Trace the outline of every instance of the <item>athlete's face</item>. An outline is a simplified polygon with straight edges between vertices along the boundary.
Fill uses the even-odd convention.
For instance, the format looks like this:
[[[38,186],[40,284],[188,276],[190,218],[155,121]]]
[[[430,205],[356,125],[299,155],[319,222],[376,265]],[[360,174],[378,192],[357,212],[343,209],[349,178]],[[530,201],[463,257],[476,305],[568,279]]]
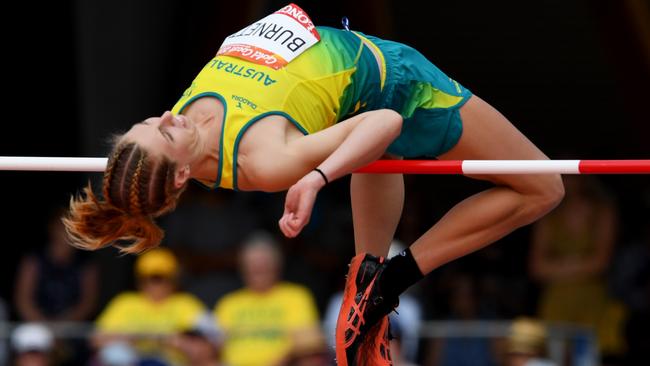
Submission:
[[[190,165],[197,157],[198,150],[199,134],[196,126],[191,119],[183,115],[178,115],[174,116],[171,112],[167,111],[159,117],[152,117],[134,125],[124,136],[125,139],[135,142],[153,155],[162,155],[166,156],[177,163],[179,167]]]

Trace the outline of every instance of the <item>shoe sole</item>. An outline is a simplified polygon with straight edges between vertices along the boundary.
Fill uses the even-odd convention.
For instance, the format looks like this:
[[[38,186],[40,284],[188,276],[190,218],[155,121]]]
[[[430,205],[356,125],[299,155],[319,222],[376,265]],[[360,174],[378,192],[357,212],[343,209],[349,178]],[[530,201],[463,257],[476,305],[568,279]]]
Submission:
[[[336,332],[336,360],[338,366],[357,366],[355,365],[349,365],[345,351],[347,347],[345,340],[345,332],[347,328],[345,325],[349,314],[349,310],[354,304],[355,296],[357,292],[356,279],[362,262],[365,256],[361,255],[357,255],[351,260],[350,267],[346,281],[346,285],[343,297],[343,302],[340,309],[337,321]]]
[[[347,348],[356,341],[358,336],[353,337],[349,343],[346,342],[345,337],[347,326],[341,325],[347,325],[350,309],[355,305],[355,297],[358,291],[356,281],[362,263],[365,258],[365,254],[361,254],[354,257],[351,261],[342,304],[337,321],[336,334],[336,360],[338,366],[389,366],[393,364],[390,361],[378,360],[371,356],[374,360],[364,358],[363,365],[357,364],[348,364],[348,360],[345,352]],[[387,331],[388,323],[387,317],[370,328],[366,334],[371,339],[376,339],[378,334],[382,334]],[[374,343],[362,342],[357,352],[363,355],[373,355],[376,347],[382,346]],[[374,278],[368,286],[370,289],[374,284]],[[359,318],[359,327],[363,321]],[[386,348],[383,352],[390,352]],[[354,358],[357,358],[358,354],[354,354]]]

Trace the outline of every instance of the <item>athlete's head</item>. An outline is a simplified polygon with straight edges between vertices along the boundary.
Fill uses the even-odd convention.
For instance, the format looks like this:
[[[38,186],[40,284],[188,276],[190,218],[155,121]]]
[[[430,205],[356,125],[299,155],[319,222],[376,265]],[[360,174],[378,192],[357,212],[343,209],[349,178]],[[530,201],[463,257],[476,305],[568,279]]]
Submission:
[[[156,246],[160,243],[163,233],[152,219],[174,209],[178,198],[184,189],[190,174],[189,165],[194,157],[195,146],[198,139],[196,129],[187,119],[174,117],[168,111],[160,117],[150,118],[133,126],[127,133],[117,138],[103,177],[103,199],[96,197],[89,184],[84,190],[84,195],[71,199],[69,212],[64,221],[73,245],[82,249],[93,250],[113,244],[117,246],[124,252],[137,253]]]

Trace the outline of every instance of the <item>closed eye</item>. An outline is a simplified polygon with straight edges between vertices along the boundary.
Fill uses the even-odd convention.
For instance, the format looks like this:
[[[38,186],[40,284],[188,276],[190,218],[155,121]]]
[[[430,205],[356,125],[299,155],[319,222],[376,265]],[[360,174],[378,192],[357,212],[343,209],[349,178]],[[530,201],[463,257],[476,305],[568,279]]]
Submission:
[[[162,126],[159,126],[158,129],[159,131],[165,139],[171,142],[174,142],[174,138],[173,137],[168,131],[164,130]],[[147,125],[148,127],[149,123],[149,122],[145,120],[146,121],[139,122],[139,124]]]
[[[172,135],[166,130],[161,126],[159,126],[158,129],[163,136],[164,137],[169,141],[172,142],[174,142],[174,139]]]

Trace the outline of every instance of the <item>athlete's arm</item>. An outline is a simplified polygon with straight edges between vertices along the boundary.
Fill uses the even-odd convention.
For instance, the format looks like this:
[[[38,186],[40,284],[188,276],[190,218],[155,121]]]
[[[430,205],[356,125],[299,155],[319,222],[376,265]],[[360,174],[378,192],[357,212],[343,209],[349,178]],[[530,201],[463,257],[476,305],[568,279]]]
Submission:
[[[390,144],[401,133],[402,118],[397,112],[386,109],[367,112],[342,123],[356,119],[354,124],[349,127],[345,134],[332,141],[327,141],[326,131],[335,129],[338,124],[324,131],[295,140],[290,148],[295,149],[296,153],[305,152],[314,156],[321,163],[316,166],[326,174],[327,178],[332,181],[348,174],[361,167],[366,165],[382,156]]]
[[[296,138],[286,138],[286,133],[274,129],[261,131],[253,129],[263,124],[259,123],[252,126],[243,139],[238,160],[238,166],[240,174],[239,188],[245,190],[258,190],[272,192],[287,190],[298,181],[317,167],[326,172],[328,179],[332,181],[374,160],[382,154],[386,148],[398,134],[401,128],[401,117],[391,110],[377,110],[363,113],[338,123],[321,131]],[[265,117],[266,123],[279,124],[283,118],[278,116]],[[322,166],[327,159],[327,164]]]
[[[402,117],[397,113],[390,110],[378,110],[365,113],[354,118],[353,122],[342,126],[341,131],[335,129],[337,125],[321,132],[298,139],[288,146],[289,151],[308,168],[302,171],[302,177],[294,184],[289,189],[286,196],[284,213],[279,223],[281,229],[287,237],[295,237],[309,221],[315,198],[318,192],[325,184],[323,177],[317,172],[313,171],[313,167],[318,167],[325,175],[330,182],[350,173],[382,156],[391,142],[399,135],[402,125]]]

